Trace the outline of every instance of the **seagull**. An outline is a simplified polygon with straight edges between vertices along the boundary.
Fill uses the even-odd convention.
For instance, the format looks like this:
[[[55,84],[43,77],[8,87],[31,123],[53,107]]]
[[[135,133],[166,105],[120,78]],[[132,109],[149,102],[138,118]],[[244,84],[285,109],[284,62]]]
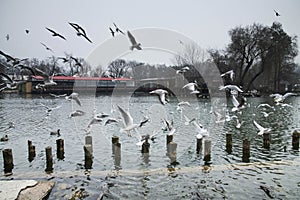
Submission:
[[[275,14],[277,17],[282,16],[275,10],[274,9]]]
[[[76,110],[72,112],[71,112],[69,116],[69,118],[80,116],[82,116],[86,113],[85,112],[80,110]]]
[[[92,125],[101,123],[103,120],[103,118],[100,118],[95,115],[91,121],[89,123],[86,129],[84,130],[88,133],[90,133],[90,130]]]
[[[69,22],[69,24],[77,31],[76,35],[77,33],[77,36],[82,36],[91,43],[93,42],[88,38],[88,37],[84,29],[80,26],[78,24]]]
[[[66,100],[72,100],[73,99],[80,107],[81,105],[81,103],[79,97],[78,98],[79,94],[74,92],[70,94],[70,95],[65,97]]]
[[[209,134],[206,128],[205,130],[202,125],[196,122],[198,121],[195,119],[190,120],[186,115],[185,117],[186,121],[189,121],[195,128],[196,134],[197,132],[196,138],[199,139],[203,139],[201,138],[209,136]]]
[[[134,130],[139,127],[141,127],[143,122],[142,122],[139,124],[135,124],[133,123],[133,119],[129,112],[127,112],[122,108],[118,105],[117,105],[119,112],[120,112],[123,119],[123,124],[124,122],[125,127],[120,129],[120,132],[128,132],[130,136],[130,131],[133,130]]]
[[[243,92],[238,86],[234,85],[227,85],[225,86],[221,86],[220,85],[219,90],[223,90],[227,89],[237,91],[242,93]]]
[[[275,93],[277,94],[271,94],[270,97],[273,97],[274,102],[277,103],[283,103],[286,98],[290,96],[295,96],[298,94],[289,92],[287,93],[286,93],[283,95]]]
[[[62,39],[66,40],[66,38],[60,34],[49,28],[45,27],[46,29],[52,33],[52,36],[61,38]]]
[[[109,29],[113,37],[115,36],[115,33],[111,27],[109,27]]]
[[[234,73],[235,74],[233,70],[230,70],[220,75],[222,77],[226,76],[224,75],[229,75],[230,78],[233,82],[234,77]]]
[[[113,24],[115,27],[115,31],[117,32],[119,32],[124,35],[126,34],[114,23]]]
[[[118,120],[114,118],[108,118],[105,123],[104,125],[106,126],[107,125],[113,123],[118,123]]]
[[[28,60],[28,58],[21,59],[14,57],[11,56],[1,51],[0,50],[0,55],[4,56],[6,58],[6,62],[11,62],[13,66],[15,66],[19,64],[23,61]]]
[[[151,139],[153,142],[155,138],[156,140],[156,135],[160,134],[159,133],[159,131],[153,131],[152,135],[147,134],[142,136],[140,139],[140,141],[135,144],[138,146],[142,146],[144,142],[148,140],[149,139]]]
[[[82,67],[82,65],[78,59],[72,56],[70,58],[74,60],[75,62],[75,66],[78,65],[76,66]]]
[[[176,74],[183,73],[184,73],[190,70],[191,69],[187,66],[184,67],[179,70],[176,70]]]
[[[160,101],[164,106],[167,102],[166,96],[168,93],[169,92],[163,89],[158,89],[154,90],[148,93],[153,94],[155,94],[159,96],[159,99]]]
[[[17,67],[21,67],[20,68],[29,70],[34,76],[41,76],[43,78],[43,82],[45,83],[41,84],[37,84],[35,88],[38,89],[46,89],[44,88],[48,86],[52,86],[57,85],[57,83],[53,81],[53,76],[54,75],[50,76],[48,74],[41,70],[37,68],[25,66],[23,65],[17,65]]]
[[[130,50],[133,50],[135,48],[138,50],[142,50],[141,45],[141,43],[137,43],[133,35],[128,31],[127,30],[127,34],[130,40],[132,46],[130,46]]]
[[[185,121],[185,125],[189,125],[191,123],[196,120],[196,118],[190,119],[185,115],[184,114]]]
[[[274,112],[271,112],[267,113],[263,111],[261,112],[265,118],[269,117],[269,115],[273,113]]]
[[[49,95],[56,98],[65,97],[67,96],[67,94],[55,95],[57,94],[49,93]]]
[[[232,109],[232,112],[238,111],[245,108],[244,104],[245,102],[245,100],[243,100],[240,102],[236,99],[235,95],[231,95],[231,99],[234,106]]]
[[[60,136],[61,134],[60,133],[60,129],[56,130],[58,131],[52,131],[51,130],[50,135],[55,135]]]
[[[65,63],[69,62],[69,59],[64,57],[57,57],[57,59],[59,59],[63,60],[63,63]]]
[[[265,128],[260,125],[254,120],[253,121],[254,125],[259,129],[258,135],[263,135],[264,133],[268,133],[272,130],[269,128]]]
[[[191,107],[190,103],[186,101],[182,101],[178,103],[177,106],[176,110],[182,111],[183,107],[183,106],[187,106]]]
[[[244,122],[245,121],[241,121],[241,123],[237,117],[236,122],[236,126],[234,126],[238,129],[240,129],[242,125]]]
[[[273,109],[274,111],[274,107],[266,103],[261,103],[263,104],[260,104],[256,107],[258,108],[263,107],[263,108],[267,107]]]
[[[6,35],[6,40],[8,41],[10,37],[9,38],[9,34]]]
[[[1,73],[0,72],[0,76],[1,76],[8,80],[10,82],[8,83],[3,83],[3,86],[1,87],[1,91],[5,89],[8,89],[13,90],[18,88],[18,85],[25,83],[24,81],[17,81],[17,82],[11,79],[7,74]]]
[[[30,31],[27,29],[25,30],[26,34],[29,34]]]
[[[45,44],[41,42],[40,42],[46,49],[47,50],[52,52],[53,53],[54,53],[52,49],[50,48]]]
[[[197,90],[198,86],[197,83],[193,82],[192,82],[190,83],[189,83],[183,86],[183,89],[186,88],[191,91],[191,94],[196,94],[201,93]]]
[[[3,142],[8,141],[8,135],[6,135],[2,137],[1,136],[0,141]]]

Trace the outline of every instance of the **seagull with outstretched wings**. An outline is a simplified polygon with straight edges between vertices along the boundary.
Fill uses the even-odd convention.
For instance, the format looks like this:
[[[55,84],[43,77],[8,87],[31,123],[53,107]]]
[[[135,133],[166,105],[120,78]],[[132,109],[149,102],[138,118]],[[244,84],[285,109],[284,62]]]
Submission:
[[[141,43],[137,43],[133,35],[128,31],[127,30],[127,34],[131,43],[130,50],[133,50],[135,48],[138,50],[142,50],[141,45]]]

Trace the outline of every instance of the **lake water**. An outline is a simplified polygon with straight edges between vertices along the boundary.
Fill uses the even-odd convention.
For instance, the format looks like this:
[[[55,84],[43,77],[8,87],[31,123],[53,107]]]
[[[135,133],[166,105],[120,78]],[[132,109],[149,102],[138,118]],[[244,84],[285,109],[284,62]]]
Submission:
[[[102,190],[106,191],[103,199],[259,199],[267,199],[269,195],[277,199],[297,199],[300,191],[299,170],[300,161],[299,156],[299,150],[292,150],[292,135],[293,131],[300,128],[300,97],[291,97],[284,102],[290,106],[275,105],[270,97],[247,98],[248,107],[237,113],[231,112],[232,103],[221,98],[205,99],[185,98],[179,100],[189,101],[191,107],[185,105],[181,111],[177,109],[178,98],[170,98],[170,102],[164,106],[160,104],[156,96],[149,96],[129,97],[125,95],[103,96],[92,96],[84,95],[80,96],[82,107],[73,102],[67,101],[63,98],[53,98],[48,95],[27,97],[14,94],[3,94],[0,98],[0,136],[8,135],[9,141],[0,143],[0,150],[11,148],[13,152],[14,163],[13,176],[4,177],[3,156],[0,157],[1,169],[1,179],[28,179],[33,178],[42,180],[51,178],[57,182],[48,199],[68,199],[79,190],[85,199],[96,199]],[[130,138],[126,133],[119,133],[120,129],[123,125],[121,121],[116,124],[104,125],[104,123],[93,125],[89,134],[85,130],[94,113],[106,112],[116,119],[120,115],[115,105],[129,109],[134,121],[138,123],[145,115],[151,120],[137,131],[142,135],[158,132],[155,142],[150,141],[150,153],[148,157],[141,154],[141,148],[135,144],[138,140],[134,132]],[[209,137],[204,140],[212,140],[211,159],[208,167],[204,168],[203,153],[196,154],[196,137],[195,128],[190,125],[185,125],[185,115],[191,119],[196,118],[209,132]],[[177,145],[176,164],[171,164],[170,158],[166,154],[166,134],[163,130],[163,118],[173,122],[176,129],[173,140]],[[93,136],[93,160],[92,169],[84,170],[84,155],[83,146],[87,135]],[[272,128],[270,149],[263,148],[263,137],[257,135],[258,130],[253,123],[253,119],[264,127]],[[121,144],[121,157],[120,164],[116,166],[112,151],[111,136],[118,136]],[[216,123],[216,117],[212,111],[217,111],[223,114],[227,113],[231,116],[236,115],[243,124],[240,129],[236,128],[236,118],[224,123]],[[46,160],[45,149],[48,145],[52,147],[54,163],[52,175],[45,173]],[[242,162],[242,144],[244,139],[250,140],[251,148],[249,163]],[[60,161],[56,156],[56,141],[59,137],[64,139],[65,150],[64,159]],[[31,140],[36,149],[36,158],[32,161],[28,162],[27,140]],[[233,144],[231,153],[226,152],[226,133],[232,133]],[[70,118],[68,114],[77,109],[84,111],[86,115]],[[61,137],[50,135],[50,131],[55,131],[61,129]],[[269,103],[273,108],[256,107],[262,103]],[[42,103],[52,108],[60,106],[49,113]],[[270,113],[269,118],[263,115],[262,111]]]

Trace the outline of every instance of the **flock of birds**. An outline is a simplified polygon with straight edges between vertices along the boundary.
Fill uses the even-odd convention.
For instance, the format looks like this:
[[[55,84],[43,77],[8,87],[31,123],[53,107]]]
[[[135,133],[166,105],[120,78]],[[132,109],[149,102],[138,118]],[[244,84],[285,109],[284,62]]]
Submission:
[[[40,89],[45,90],[47,86],[57,85],[53,80],[54,73],[51,75],[37,68],[28,66],[24,66],[23,61],[29,60],[27,58],[21,59],[10,55],[0,50],[0,55],[5,58],[8,65],[12,65],[13,70],[18,67],[21,70],[29,70],[33,76],[42,76],[44,83],[36,86],[36,89]],[[25,81],[16,81],[11,79],[8,75],[1,71],[0,76],[8,81],[6,82],[0,82],[0,92],[6,89],[14,90],[21,84]],[[75,29],[77,36],[82,37],[89,42],[92,43],[92,40],[88,36],[85,30],[77,23],[69,22],[68,24]],[[129,49],[132,50],[136,49],[138,50],[142,50],[141,43],[137,42],[135,38],[131,32],[127,30],[127,35],[130,42],[130,45]],[[65,63],[69,62],[71,58],[74,62],[75,60],[75,65],[82,67],[82,65],[78,59],[70,55],[70,58],[62,57],[56,57],[61,60]],[[59,38],[63,40],[67,40],[66,37],[54,30],[47,27],[44,28],[49,31],[53,37]],[[123,34],[121,35],[126,35],[114,22],[114,30],[110,26],[109,29],[113,37],[118,33]],[[54,51],[44,43],[40,41],[40,44],[44,46],[46,50],[50,51],[53,53]],[[26,33],[29,34],[29,29],[25,29]],[[10,35],[7,35],[8,40]]]

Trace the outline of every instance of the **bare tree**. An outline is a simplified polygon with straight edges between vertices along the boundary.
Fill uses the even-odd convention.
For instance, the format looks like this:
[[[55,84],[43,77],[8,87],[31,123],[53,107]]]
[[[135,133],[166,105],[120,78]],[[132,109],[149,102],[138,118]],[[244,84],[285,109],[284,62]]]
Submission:
[[[182,66],[187,65],[191,65],[195,66],[198,63],[202,63],[206,60],[208,59],[209,55],[206,51],[201,48],[195,43],[185,44],[183,42],[183,51],[178,53],[179,54],[175,55],[174,61],[173,61],[175,65]]]

